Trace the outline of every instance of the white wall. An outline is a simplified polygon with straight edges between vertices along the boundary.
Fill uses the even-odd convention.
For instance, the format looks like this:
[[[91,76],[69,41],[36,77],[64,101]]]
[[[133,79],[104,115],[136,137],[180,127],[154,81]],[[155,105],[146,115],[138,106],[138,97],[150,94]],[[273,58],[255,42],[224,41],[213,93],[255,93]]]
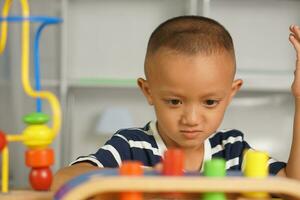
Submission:
[[[300,23],[299,16],[300,1],[266,0],[244,1],[235,0],[187,1],[164,1],[130,0],[98,1],[94,0],[84,1],[75,0],[69,1],[68,12],[68,24],[67,78],[70,82],[69,91],[73,104],[69,104],[72,114],[68,113],[68,119],[72,123],[68,129],[68,137],[72,149],[66,157],[74,160],[77,156],[94,152],[106,139],[102,137],[96,138],[92,130],[96,128],[94,122],[107,104],[117,106],[121,105],[130,109],[136,121],[136,125],[142,125],[154,116],[147,105],[136,87],[128,88],[101,85],[101,79],[110,78],[116,81],[120,79],[129,79],[133,81],[137,76],[143,76],[143,62],[147,41],[150,34],[157,25],[169,17],[191,13],[198,14],[203,13],[221,22],[231,33],[235,43],[238,69],[237,78],[244,78],[244,86],[227,112],[221,128],[236,128],[242,130],[253,147],[259,149],[268,151],[278,159],[287,160],[291,137],[293,110],[293,102],[289,92],[289,88],[293,77],[294,59],[294,50],[288,42],[288,26],[293,23]],[[88,86],[78,83],[82,79],[93,79],[94,83]],[[139,114],[141,109],[146,112],[141,117]]]

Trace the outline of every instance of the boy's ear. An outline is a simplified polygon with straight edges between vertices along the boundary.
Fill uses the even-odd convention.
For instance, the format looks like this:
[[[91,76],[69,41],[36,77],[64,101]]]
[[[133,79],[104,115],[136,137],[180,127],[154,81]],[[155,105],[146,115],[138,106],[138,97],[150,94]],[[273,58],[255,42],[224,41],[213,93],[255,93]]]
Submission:
[[[138,78],[137,81],[139,87],[143,93],[147,100],[150,105],[153,105],[153,100],[150,89],[149,84],[150,83],[146,82],[148,81],[142,78]]]
[[[231,90],[230,99],[232,99],[235,94],[239,91],[243,84],[243,80],[241,79],[237,79],[233,81]]]

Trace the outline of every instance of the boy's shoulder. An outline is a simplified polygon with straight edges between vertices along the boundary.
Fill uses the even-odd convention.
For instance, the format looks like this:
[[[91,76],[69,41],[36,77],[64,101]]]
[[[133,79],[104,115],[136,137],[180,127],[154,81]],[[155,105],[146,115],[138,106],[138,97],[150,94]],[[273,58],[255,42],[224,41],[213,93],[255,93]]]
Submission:
[[[225,130],[220,130],[215,133],[211,136],[209,138],[210,143],[212,147],[215,146],[222,144],[229,143],[239,142],[243,142],[244,140],[244,135],[240,130],[234,129],[229,129],[227,130],[223,129]]]
[[[161,146],[162,141],[160,137],[156,128],[156,121],[150,121],[143,127],[139,127],[122,129],[118,130],[113,136],[109,142],[116,141],[114,142],[119,141],[121,140],[126,143],[131,147],[140,146],[144,148],[145,146],[158,149],[159,148],[163,148],[163,146]]]
[[[120,137],[127,140],[127,141],[132,140],[136,140],[140,141],[142,140],[146,140],[146,141],[153,138],[154,137],[153,132],[153,131],[150,126],[150,123],[152,122],[148,122],[144,127],[137,127],[121,129],[116,132],[113,136]]]

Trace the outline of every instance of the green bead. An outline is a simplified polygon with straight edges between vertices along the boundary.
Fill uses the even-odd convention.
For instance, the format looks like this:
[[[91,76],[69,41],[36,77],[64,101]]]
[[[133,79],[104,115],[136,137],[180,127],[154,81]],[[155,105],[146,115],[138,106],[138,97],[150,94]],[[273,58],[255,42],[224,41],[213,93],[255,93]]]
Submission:
[[[226,163],[224,159],[220,158],[214,158],[214,159],[207,161],[204,164],[204,176],[213,177],[222,177],[226,176]]]
[[[25,115],[23,118],[24,123],[29,124],[44,124],[48,122],[50,118],[49,117],[49,116],[43,113],[32,113]]]
[[[227,199],[225,194],[220,192],[211,192],[207,193],[204,193],[202,197],[202,200],[225,200]]]
[[[226,162],[224,159],[220,158],[214,158],[214,159],[207,161],[204,164],[204,176],[211,177],[222,177],[226,176]],[[208,192],[203,194],[202,200],[226,200],[226,198],[225,193],[221,192]]]

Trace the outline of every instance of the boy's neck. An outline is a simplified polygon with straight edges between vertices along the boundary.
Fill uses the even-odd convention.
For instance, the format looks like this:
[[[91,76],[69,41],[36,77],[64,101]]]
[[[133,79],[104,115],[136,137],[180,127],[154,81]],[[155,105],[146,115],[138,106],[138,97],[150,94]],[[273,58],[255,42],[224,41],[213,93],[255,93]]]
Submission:
[[[186,149],[184,150],[185,160],[185,170],[188,171],[200,171],[202,164],[204,156],[204,144],[202,144],[201,147],[200,147],[196,149]]]
[[[185,158],[185,165],[184,169],[187,171],[200,171],[201,169],[202,163],[204,159],[204,142],[197,148],[187,148],[183,149]],[[166,139],[160,133],[158,122],[155,123],[157,131],[160,136],[166,147],[167,148],[169,148],[170,147],[166,141]]]

